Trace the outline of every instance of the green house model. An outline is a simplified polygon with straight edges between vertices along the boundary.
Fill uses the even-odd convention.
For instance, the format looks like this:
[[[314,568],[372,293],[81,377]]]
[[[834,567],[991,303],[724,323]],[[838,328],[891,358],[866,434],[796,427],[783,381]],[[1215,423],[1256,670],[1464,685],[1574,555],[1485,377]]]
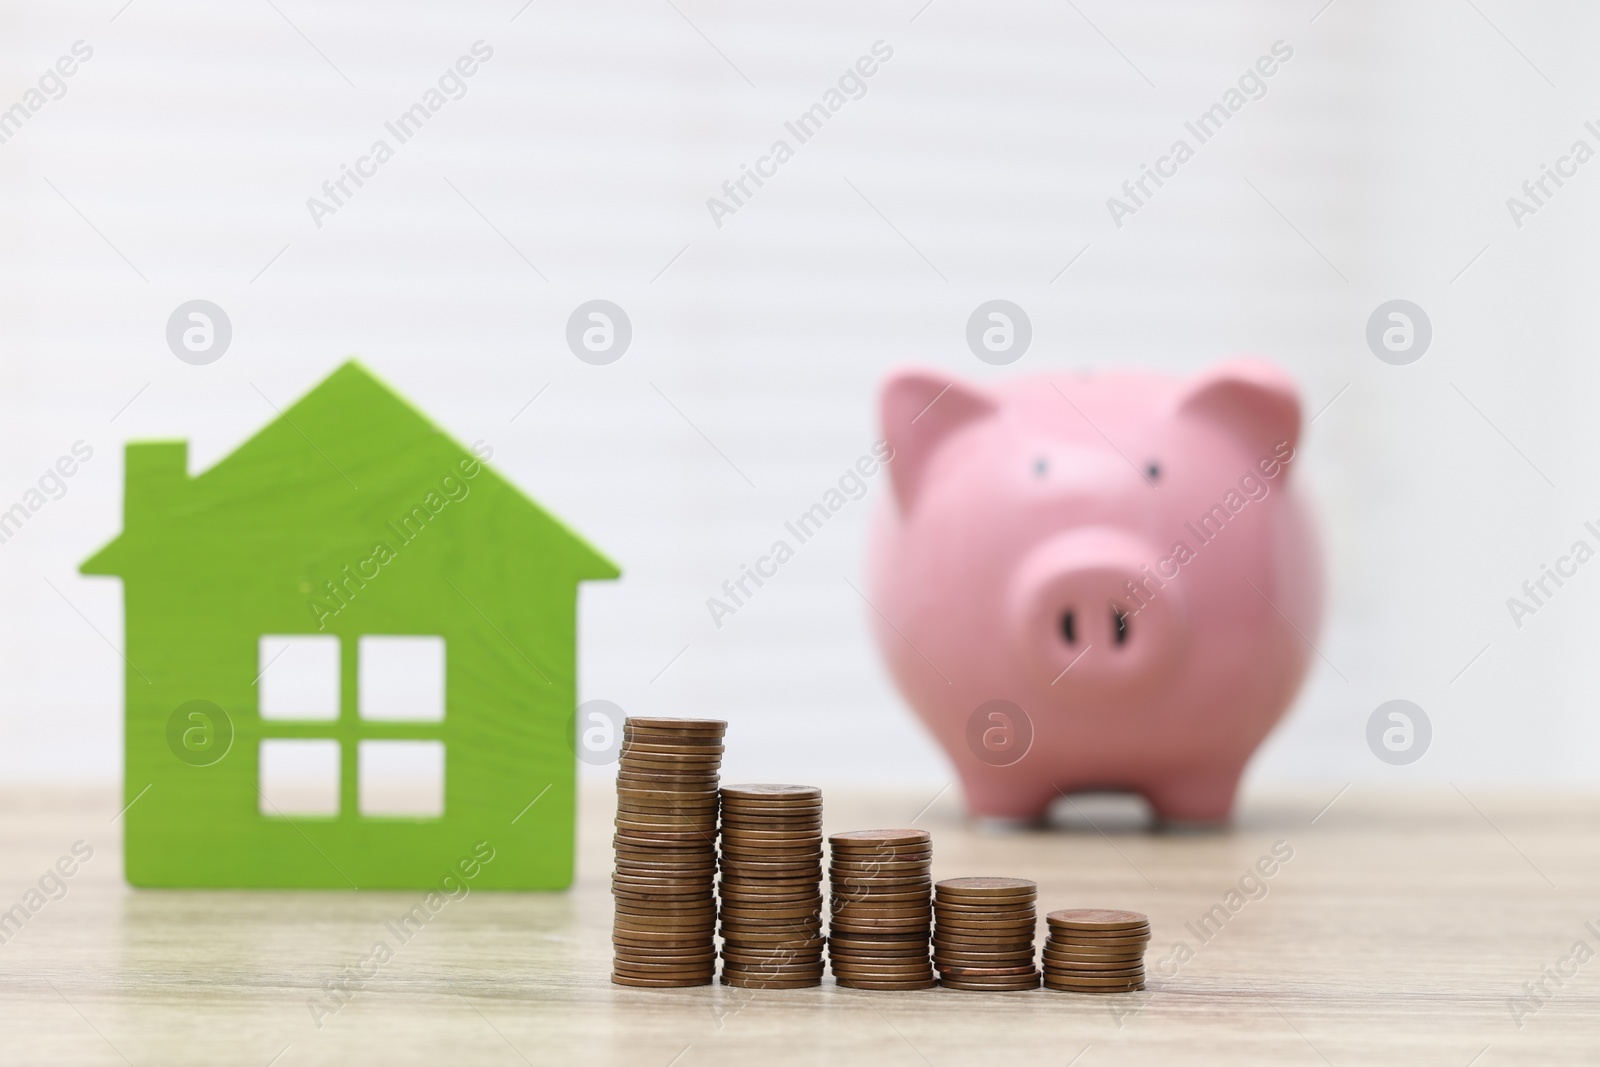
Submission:
[[[82,573],[123,578],[126,610],[125,857],[128,882],[139,886],[429,887],[470,870],[474,888],[555,889],[571,884],[575,827],[575,756],[569,734],[575,702],[577,583],[617,577],[617,567],[484,464],[489,449],[461,447],[355,362],[347,363],[216,466],[191,478],[185,441],[128,444],[123,533],[82,565]]]

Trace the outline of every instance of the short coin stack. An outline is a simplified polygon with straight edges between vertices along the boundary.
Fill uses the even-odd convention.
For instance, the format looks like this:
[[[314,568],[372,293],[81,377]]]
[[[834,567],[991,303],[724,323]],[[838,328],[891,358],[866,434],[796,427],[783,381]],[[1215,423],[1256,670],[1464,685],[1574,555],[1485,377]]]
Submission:
[[[822,796],[819,788],[797,785],[741,785],[722,788],[720,911],[724,984],[747,988],[796,988],[819,985],[823,974],[821,912]]]
[[[1028,879],[995,877],[970,877],[942,880],[935,885],[934,959],[942,986],[959,989],[999,991],[1030,990],[1039,987],[1039,973],[1035,965],[1036,883]]]
[[[831,968],[838,985],[851,988],[883,990],[927,989],[935,984],[929,953],[931,834],[914,828],[839,833],[830,837],[831,914],[828,945]]]
[[[1144,988],[1143,955],[1150,939],[1150,926],[1147,916],[1137,912],[1105,909],[1073,909],[1048,912],[1049,935],[1043,950],[1044,983],[1047,988],[1080,992],[1126,992]]]
[[[713,884],[715,875],[719,772],[726,722],[713,720],[660,718],[627,718],[619,764],[613,890],[615,901],[613,983],[634,986],[688,986],[710,984],[715,969]]]

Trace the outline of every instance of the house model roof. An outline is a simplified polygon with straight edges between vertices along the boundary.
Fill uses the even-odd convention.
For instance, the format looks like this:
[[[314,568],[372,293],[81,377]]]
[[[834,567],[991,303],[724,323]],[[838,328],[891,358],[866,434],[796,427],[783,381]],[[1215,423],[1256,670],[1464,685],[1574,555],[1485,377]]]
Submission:
[[[464,470],[472,470],[471,493],[489,490],[499,499],[487,521],[473,524],[481,537],[538,543],[573,580],[616,578],[619,568],[567,526],[489,468],[355,360],[351,359],[220,462],[192,477],[188,476],[186,441],[136,442],[128,445],[124,532],[83,563],[81,573],[125,576],[162,565],[155,559],[174,526],[237,537],[241,548],[262,539],[324,541],[352,528],[374,540],[416,506],[428,511],[450,500],[447,478],[461,483]],[[455,537],[473,536],[458,528]]]

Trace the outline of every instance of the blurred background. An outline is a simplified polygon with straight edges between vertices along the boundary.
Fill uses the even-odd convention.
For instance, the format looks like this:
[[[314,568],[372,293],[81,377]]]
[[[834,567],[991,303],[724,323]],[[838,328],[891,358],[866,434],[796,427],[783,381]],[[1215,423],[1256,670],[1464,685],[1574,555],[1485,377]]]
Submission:
[[[1143,366],[1188,374],[1238,352],[1274,358],[1299,381],[1309,422],[1296,471],[1325,528],[1330,600],[1308,685],[1251,766],[1247,786],[1442,781],[1544,784],[1599,782],[1594,643],[1600,563],[1584,568],[1519,627],[1506,603],[1600,519],[1592,419],[1600,382],[1585,311],[1595,287],[1600,162],[1581,167],[1532,201],[1521,189],[1583,140],[1599,149],[1600,72],[1591,61],[1600,12],[1574,3],[1534,7],[1499,0],[976,4],[966,0],[736,5],[700,1],[426,3],[21,2],[0,14],[0,453],[0,512],[21,501],[78,441],[94,452],[0,547],[0,774],[10,781],[119,779],[123,671],[120,583],[77,576],[76,565],[120,530],[123,441],[185,436],[194,473],[217,462],[345,359],[355,354],[462,442],[486,441],[498,469],[620,563],[625,577],[581,593],[580,699],[611,699],[632,714],[702,714],[731,720],[727,777],[855,783],[948,783],[950,768],[888,683],[860,595],[868,520],[888,489],[880,476],[720,629],[705,605],[873,444],[876,387],[890,368],[919,363],[985,382],[1050,368]],[[1369,751],[1365,724],[1378,704],[1403,697],[1426,710],[1434,735],[1424,759],[1397,768]],[[990,299],[1014,301],[1032,322],[1032,346],[1009,367],[980,362],[965,341],[968,316]],[[580,361],[565,340],[573,309],[594,298],[615,302],[633,324],[630,347],[608,366]],[[1432,323],[1428,350],[1405,366],[1380,361],[1366,342],[1368,317],[1395,298],[1413,301]],[[217,362],[190,366],[167,347],[168,316],[195,298],[224,309],[233,340]],[[1106,205],[1182,137],[1197,149],[1176,175],[1120,219]],[[1185,129],[1272,54],[1277,68],[1204,145]],[[877,67],[803,145],[786,129],[867,55]],[[404,144],[385,129],[467,55],[479,62]],[[782,137],[795,153],[730,213],[706,206]],[[336,203],[323,190],[383,138],[395,153]]]

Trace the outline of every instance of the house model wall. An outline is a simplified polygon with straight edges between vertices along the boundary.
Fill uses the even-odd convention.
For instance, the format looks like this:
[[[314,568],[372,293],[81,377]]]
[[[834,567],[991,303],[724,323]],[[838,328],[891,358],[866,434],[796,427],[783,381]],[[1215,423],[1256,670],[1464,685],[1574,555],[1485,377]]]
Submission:
[[[426,887],[470,861],[478,888],[554,889],[571,883],[575,819],[575,758],[569,735],[575,700],[577,583],[618,576],[615,566],[363,369],[350,361],[216,466],[190,478],[183,441],[128,444],[123,533],[83,565],[82,572],[123,578],[126,616],[125,856],[128,881],[142,886]]]

